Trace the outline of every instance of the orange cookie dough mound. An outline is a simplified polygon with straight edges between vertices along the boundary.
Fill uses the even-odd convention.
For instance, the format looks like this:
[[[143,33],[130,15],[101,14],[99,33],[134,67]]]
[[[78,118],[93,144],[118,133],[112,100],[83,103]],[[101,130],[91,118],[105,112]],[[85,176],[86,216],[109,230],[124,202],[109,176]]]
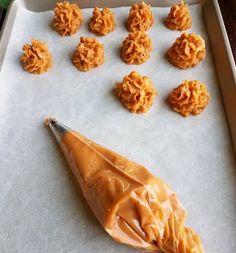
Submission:
[[[131,32],[123,42],[122,53],[122,60],[128,64],[141,64],[147,61],[147,60],[150,56],[150,55],[152,48],[152,42],[150,38],[143,32],[135,31],[137,32]]]
[[[66,1],[58,3],[56,3],[54,10],[53,27],[60,35],[65,36],[71,35],[77,32],[79,29],[83,20],[82,12],[81,11],[78,5],[74,3],[72,4]]]
[[[24,69],[29,72],[35,74],[39,74],[43,73],[47,71],[51,68],[52,64],[52,57],[48,49],[48,47],[45,43],[35,39],[32,39],[32,45],[26,44],[23,47],[23,54],[21,58],[21,61]]]
[[[147,31],[152,25],[154,21],[154,19],[150,5],[148,5],[143,1],[142,3],[138,4],[133,4],[131,8],[129,14],[127,26],[129,31]]]
[[[204,59],[206,54],[205,43],[201,36],[194,33],[189,34],[185,33],[184,33],[179,37],[177,38],[175,42],[170,48],[167,53],[169,59],[172,64],[179,68],[184,69],[190,68],[195,66],[196,65]]]
[[[96,6],[93,11],[93,15],[90,20],[89,27],[91,31],[97,35],[103,36],[115,30],[115,20],[114,16],[112,12],[109,8],[104,8],[104,9],[100,11]]]
[[[170,94],[168,98],[168,101],[173,110],[178,112],[182,114],[184,117],[189,116],[189,114],[194,114],[192,115],[200,114],[208,104],[210,97],[208,93],[208,91],[205,85],[199,81],[195,80],[184,80],[181,85],[174,89]]]
[[[182,2],[178,5],[174,5],[172,6],[167,18],[166,17],[165,24],[169,29],[176,30],[181,30],[179,31],[185,30],[191,28],[192,24],[192,20],[187,4],[184,4],[183,0],[180,1]]]
[[[94,38],[80,37],[80,42],[75,51],[72,57],[72,61],[75,66],[75,67],[81,71],[87,71],[91,69],[99,66],[104,63],[104,49],[103,44],[100,43]]]
[[[145,76],[141,76],[140,74],[135,71],[133,71],[128,75],[124,77],[122,82],[117,84],[116,87],[116,93],[117,95],[120,99],[122,103],[126,106],[129,111],[138,113],[141,112],[146,112],[149,110],[152,105],[157,94],[157,92],[152,82],[149,77]]]

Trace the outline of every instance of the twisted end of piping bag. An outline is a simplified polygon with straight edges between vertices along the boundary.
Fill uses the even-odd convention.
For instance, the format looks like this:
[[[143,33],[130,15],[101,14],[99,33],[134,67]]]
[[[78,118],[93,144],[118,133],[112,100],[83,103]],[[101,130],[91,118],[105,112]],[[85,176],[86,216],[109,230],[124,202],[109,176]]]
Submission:
[[[85,137],[64,125],[53,118],[46,118],[44,122],[51,130],[61,147],[76,178],[81,188],[83,194],[92,211],[108,234],[115,240],[119,242],[147,252],[182,253],[203,253],[201,241],[198,235],[192,230],[184,226],[186,213],[175,193],[164,181],[153,175],[144,167],[108,149],[89,140]]]

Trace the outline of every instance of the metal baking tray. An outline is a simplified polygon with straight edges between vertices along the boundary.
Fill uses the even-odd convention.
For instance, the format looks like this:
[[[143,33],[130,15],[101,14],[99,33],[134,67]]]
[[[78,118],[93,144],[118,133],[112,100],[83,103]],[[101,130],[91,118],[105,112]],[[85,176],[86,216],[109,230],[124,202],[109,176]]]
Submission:
[[[201,3],[211,49],[211,53],[213,57],[214,65],[215,70],[222,97],[223,104],[231,139],[230,145],[226,147],[221,147],[220,144],[218,149],[220,153],[222,148],[229,151],[227,152],[236,154],[236,71],[232,54],[229,42],[217,0],[211,0],[201,1],[195,0],[193,1],[187,1],[191,4],[196,4]],[[33,0],[14,0],[11,4],[8,10],[2,29],[0,37],[0,75],[4,60],[5,54],[12,31],[16,15],[21,7],[34,12],[38,12],[50,10],[52,9],[57,1],[53,0],[43,0],[39,1]],[[107,6],[112,7],[129,6],[137,1],[125,0],[88,0],[90,1],[83,0],[79,1],[80,7],[87,8],[96,6],[101,7]],[[18,245],[18,251],[13,251],[11,245],[1,244],[4,240],[11,241],[9,238],[10,234],[7,234],[0,238],[0,252],[6,253],[27,252],[27,250],[21,251],[21,245],[19,241],[14,242]],[[169,6],[178,1],[153,0],[148,2],[154,7],[164,7]],[[31,243],[32,248],[28,248],[28,252],[45,252],[40,249],[40,241]],[[75,249],[60,248],[59,249],[55,243],[54,248],[55,252],[83,252]],[[228,245],[227,252],[233,252],[235,248],[235,242],[232,242],[232,245]],[[14,227],[17,231],[17,224],[12,224],[9,219],[9,226]],[[57,240],[53,236],[47,239],[53,243]],[[221,229],[222,224],[216,224],[215,230]],[[215,238],[215,240],[224,240],[224,231],[222,231],[222,238]],[[50,242],[46,240],[43,247],[47,249],[47,246]],[[230,198],[231,196],[227,196],[227,185],[225,189],[226,194],[225,198]],[[235,180],[235,170],[232,174],[232,180]],[[21,130],[21,135],[24,139],[24,130]],[[6,140],[0,139],[0,145],[2,141],[6,145]],[[235,200],[231,208],[235,210]],[[121,252],[126,252],[126,248],[121,248]],[[1,91],[1,85],[4,85],[0,79],[0,93]],[[0,167],[0,171],[9,167],[4,168]],[[235,232],[231,227],[229,231]],[[71,216],[76,217],[76,214],[71,214]],[[93,251],[100,252],[97,248]],[[219,253],[225,250],[219,249]],[[103,252],[114,252],[109,250]],[[235,226],[236,219],[232,226]],[[22,233],[19,231],[13,234]],[[9,118],[7,120],[13,120],[15,119]],[[235,165],[235,160],[231,163]],[[9,165],[11,161],[5,163]],[[222,215],[227,215],[222,211]],[[34,222],[36,221],[30,220],[28,222]],[[10,183],[7,187],[11,188]],[[136,252],[131,250],[127,252]],[[87,218],[89,217],[90,213],[88,213]],[[100,229],[97,233],[102,232]],[[53,234],[57,235],[58,231]],[[37,228],[37,224],[35,224],[36,230]],[[44,233],[43,229],[40,233]],[[17,249],[15,245],[13,249]],[[35,243],[35,248],[32,247]],[[0,201],[1,199],[1,192],[0,194]],[[87,227],[83,229],[86,231]],[[92,240],[95,238],[89,238]]]
[[[236,148],[236,70],[230,45],[227,35],[223,20],[217,0],[189,0],[188,4],[202,3],[203,11],[206,25],[208,32],[213,57],[219,85],[221,90],[225,110],[233,144],[235,152]],[[0,72],[5,53],[11,33],[17,11],[20,6],[35,12],[51,10],[57,1],[53,0],[48,1],[46,0],[37,1],[33,0],[13,0],[9,8],[2,28],[0,36]],[[101,7],[104,6],[115,7],[124,6],[128,6],[134,3],[136,1],[128,0],[120,0],[116,1],[104,0],[96,0],[92,1],[80,0],[79,5],[83,8],[89,8],[95,6]],[[156,0],[147,1],[153,6],[169,6],[177,1],[165,0],[154,1]]]

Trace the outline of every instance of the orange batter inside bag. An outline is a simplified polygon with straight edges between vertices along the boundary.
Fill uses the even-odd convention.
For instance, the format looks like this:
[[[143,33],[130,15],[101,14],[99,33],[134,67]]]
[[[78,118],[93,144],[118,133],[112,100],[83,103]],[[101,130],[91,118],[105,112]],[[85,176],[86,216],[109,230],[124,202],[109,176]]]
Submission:
[[[106,148],[91,141],[80,134],[68,129],[60,123],[51,120],[52,123],[47,123],[58,140],[76,178],[82,190],[84,196],[93,212],[107,233],[115,240],[119,242],[147,252],[182,253],[203,253],[201,242],[197,234],[190,229],[184,226],[186,215],[185,211],[178,199],[175,192],[162,180],[154,176],[144,167]],[[60,134],[56,133],[60,130]]]

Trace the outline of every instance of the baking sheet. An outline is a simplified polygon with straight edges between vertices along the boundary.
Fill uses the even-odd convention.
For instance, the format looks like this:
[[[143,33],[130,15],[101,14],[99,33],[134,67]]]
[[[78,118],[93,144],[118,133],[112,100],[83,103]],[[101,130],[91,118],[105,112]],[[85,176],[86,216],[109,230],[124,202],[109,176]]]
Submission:
[[[210,48],[203,19],[201,5],[189,6],[193,19],[193,26],[191,30],[199,34],[205,39],[207,48],[207,57],[199,66],[189,70],[179,70],[168,63],[164,53],[181,33],[166,29],[162,23],[170,8],[153,8],[155,19],[154,25],[148,33],[153,41],[154,49],[148,62],[139,66],[130,66],[123,63],[119,56],[120,46],[127,33],[124,25],[128,14],[128,8],[113,8],[118,26],[114,32],[105,37],[97,37],[105,46],[106,63],[100,67],[86,73],[79,72],[71,63],[70,57],[81,36],[95,36],[87,30],[87,23],[91,15],[92,9],[83,9],[85,21],[79,33],[73,36],[62,38],[50,27],[52,12],[33,13],[22,8],[18,11],[0,76],[0,153],[0,249],[1,253],[22,252],[89,252],[137,252],[111,240],[102,229],[88,208],[73,177],[61,153],[49,131],[43,127],[42,121],[45,116],[55,116],[61,121],[97,142],[110,148],[146,166],[157,176],[162,177],[177,193],[189,214],[187,222],[201,237],[206,252],[216,252],[233,253],[236,246],[236,183],[236,169],[229,134],[210,52]],[[148,76],[153,80],[159,94],[150,112],[143,115],[131,114],[121,105],[112,92],[115,83],[120,81],[124,75],[130,73],[133,69]],[[206,83],[212,98],[207,109],[200,116],[184,118],[169,109],[165,101],[168,93],[184,79],[198,79]],[[22,70],[19,60],[23,44],[29,43],[31,38],[37,38],[46,42],[53,55],[54,67],[47,73],[39,76],[30,74]]]

